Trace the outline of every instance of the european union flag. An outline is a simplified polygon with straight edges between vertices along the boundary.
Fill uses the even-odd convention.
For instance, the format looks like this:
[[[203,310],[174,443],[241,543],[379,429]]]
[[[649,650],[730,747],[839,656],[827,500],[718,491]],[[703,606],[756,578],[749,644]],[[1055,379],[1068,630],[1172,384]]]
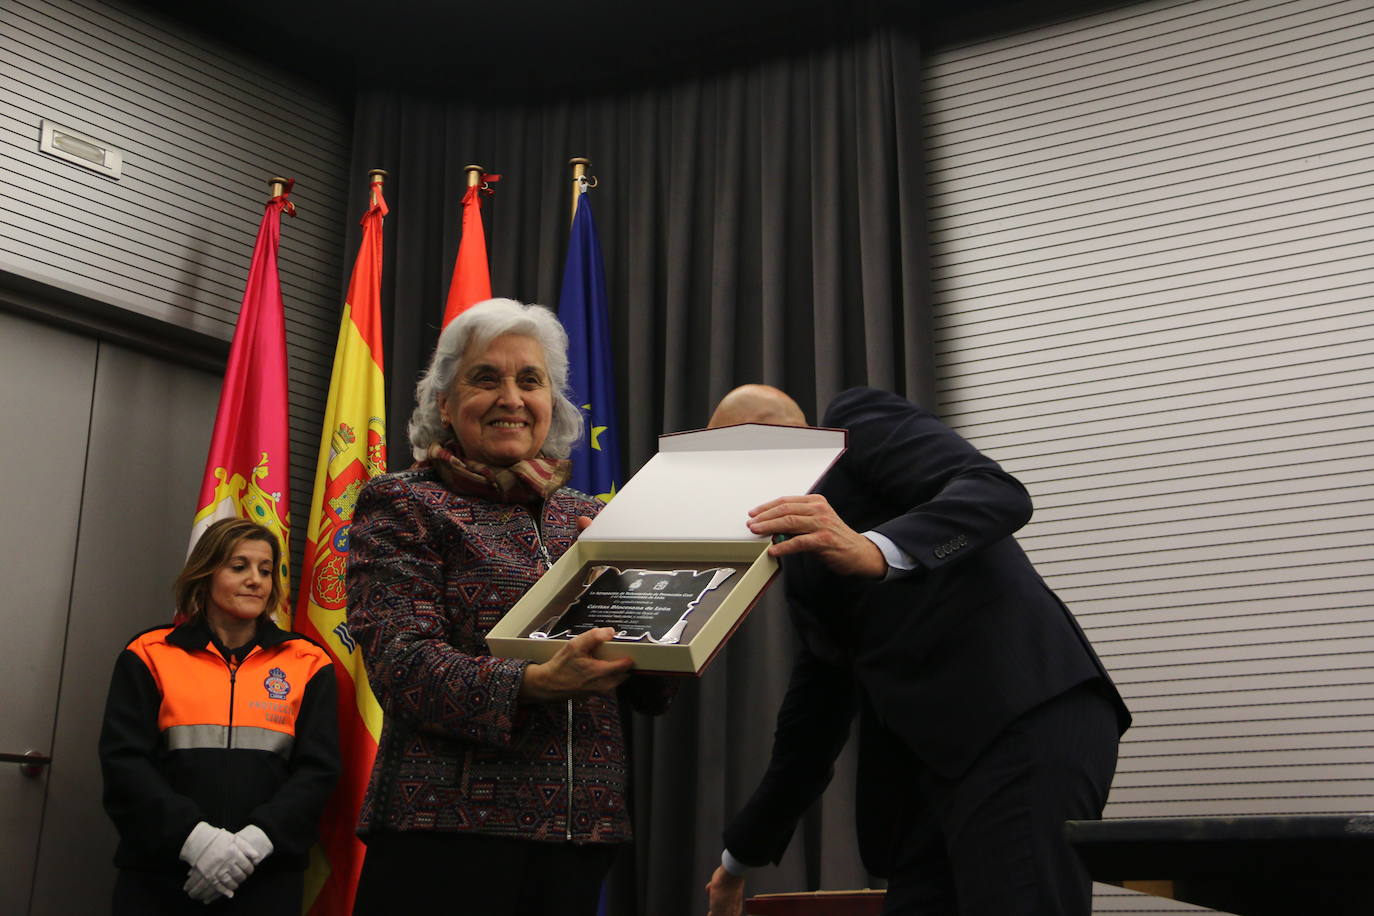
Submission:
[[[621,471],[615,428],[615,399],[613,362],[609,330],[609,313],[602,257],[588,194],[583,191],[573,220],[559,304],[559,316],[569,336],[569,380],[574,402],[582,409],[586,422],[585,435],[572,452],[573,470],[570,486],[609,501],[618,488]]]

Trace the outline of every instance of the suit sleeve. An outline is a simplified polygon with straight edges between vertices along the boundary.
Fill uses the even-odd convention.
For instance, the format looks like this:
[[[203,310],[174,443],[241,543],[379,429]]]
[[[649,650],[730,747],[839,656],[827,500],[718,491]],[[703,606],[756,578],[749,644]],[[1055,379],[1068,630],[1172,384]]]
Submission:
[[[974,553],[978,548],[1010,536],[1031,519],[1031,499],[1021,483],[929,412],[893,394],[872,389],[852,389],[836,397],[822,422],[827,426],[843,427],[849,431],[849,447],[842,460],[854,477],[879,491],[886,502],[905,511],[872,528],[887,537],[927,570],[934,570]]]
[[[431,541],[422,508],[403,483],[392,478],[377,478],[366,486],[359,497],[351,530],[348,572],[348,625],[361,647],[369,681],[385,714],[437,733],[494,746],[509,745],[516,722],[518,695],[527,661],[465,654],[450,643],[444,601],[444,557]]]
[[[778,714],[770,762],[760,785],[724,831],[724,845],[738,861],[750,865],[780,862],[801,816],[823,792],[833,776],[833,766],[847,740],[856,704],[856,685],[848,669],[826,663],[803,647],[798,652],[787,691]]]
[[[341,769],[338,735],[337,685],[333,664],[323,664],[307,684],[297,719],[288,777],[271,799],[253,810],[247,820],[266,831],[274,846],[274,851],[294,855],[305,854],[317,838],[319,819],[338,779]]]
[[[205,817],[195,800],[176,792],[153,764],[160,737],[157,719],[162,698],[151,673],[135,653],[127,649],[121,653],[114,667],[98,745],[103,783],[103,804],[124,842],[147,857],[176,863],[181,846],[192,829]]]
[[[617,692],[620,699],[638,713],[654,716],[661,715],[667,712],[679,689],[678,678],[639,674],[632,674],[620,687]]]

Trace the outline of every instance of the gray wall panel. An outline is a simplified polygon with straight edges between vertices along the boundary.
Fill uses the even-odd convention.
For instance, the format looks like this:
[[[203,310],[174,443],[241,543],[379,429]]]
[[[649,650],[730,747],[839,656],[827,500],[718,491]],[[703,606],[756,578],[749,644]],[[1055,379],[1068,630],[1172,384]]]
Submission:
[[[6,28],[0,36],[0,273],[108,306],[112,316],[137,315],[226,342],[232,336],[270,175],[295,178],[298,217],[282,219],[279,268],[286,311],[291,404],[293,559],[299,560],[340,307],[351,122],[347,104],[317,86],[139,7],[95,0],[14,0],[6,5]],[[46,119],[110,143],[124,152],[123,177],[115,180],[39,153],[40,123]]]
[[[1369,420],[1374,408],[1374,181],[1374,8],[1365,0],[1149,0],[938,51],[926,63],[939,412],[1028,484],[1037,512],[1019,538],[1048,580],[1077,614],[1135,713],[1107,810],[1107,817],[1319,813],[1369,810],[1374,787],[1374,437]],[[1099,888],[1097,912],[1184,912],[1186,908]]]
[[[120,240],[127,246],[138,244],[133,263],[123,265],[128,273],[148,272],[150,264],[161,274],[158,264],[173,272],[191,261],[199,272],[200,282],[185,292],[210,306],[242,294],[244,267],[240,258],[225,257],[240,240],[219,234],[211,228],[202,228],[198,237],[187,237],[174,220],[184,219],[185,212],[170,213],[171,206],[160,200],[115,200],[105,192],[114,189],[114,184],[96,186],[101,194],[92,193],[80,201],[74,200],[64,185],[68,165],[52,158],[30,163],[17,160],[32,145],[30,136],[22,143],[10,143],[0,135],[0,147],[13,147],[3,151],[15,157],[8,181],[0,192],[31,209],[74,224],[64,226],[65,231]],[[301,295],[322,296],[332,284],[325,272],[337,265],[299,263],[296,256],[279,267],[283,285]],[[136,228],[128,225],[130,209],[137,210],[141,218]],[[289,219],[283,229],[288,235],[297,223]],[[304,315],[300,316],[322,324],[323,316]]]

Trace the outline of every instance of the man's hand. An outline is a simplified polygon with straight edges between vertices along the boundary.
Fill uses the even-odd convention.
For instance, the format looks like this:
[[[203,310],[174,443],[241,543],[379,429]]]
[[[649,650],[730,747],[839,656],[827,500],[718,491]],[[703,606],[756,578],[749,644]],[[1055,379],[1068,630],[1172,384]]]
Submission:
[[[706,887],[708,898],[708,916],[743,916],[744,887],[745,881],[743,877],[730,874],[723,865],[717,867]]]
[[[629,657],[606,662],[593,657],[597,648],[614,637],[615,631],[609,627],[601,627],[583,633],[567,641],[548,662],[527,665],[519,692],[519,700],[527,702],[542,702],[609,693],[625,680],[634,664]]]
[[[887,574],[887,563],[877,545],[845,524],[822,495],[810,495],[781,497],[750,510],[748,528],[757,535],[788,535],[787,539],[769,546],[768,554],[778,557],[796,553],[813,552],[834,572],[840,575],[879,578]]]

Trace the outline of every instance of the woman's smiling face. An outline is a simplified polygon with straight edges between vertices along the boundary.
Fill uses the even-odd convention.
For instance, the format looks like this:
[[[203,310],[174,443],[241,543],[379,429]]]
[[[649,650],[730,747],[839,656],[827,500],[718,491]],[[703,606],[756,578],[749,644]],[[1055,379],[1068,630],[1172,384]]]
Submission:
[[[493,339],[482,351],[465,354],[450,390],[440,403],[441,417],[454,431],[464,456],[490,465],[507,466],[539,454],[547,438],[552,416],[552,394],[543,350],[536,339],[522,334],[505,334]]]

